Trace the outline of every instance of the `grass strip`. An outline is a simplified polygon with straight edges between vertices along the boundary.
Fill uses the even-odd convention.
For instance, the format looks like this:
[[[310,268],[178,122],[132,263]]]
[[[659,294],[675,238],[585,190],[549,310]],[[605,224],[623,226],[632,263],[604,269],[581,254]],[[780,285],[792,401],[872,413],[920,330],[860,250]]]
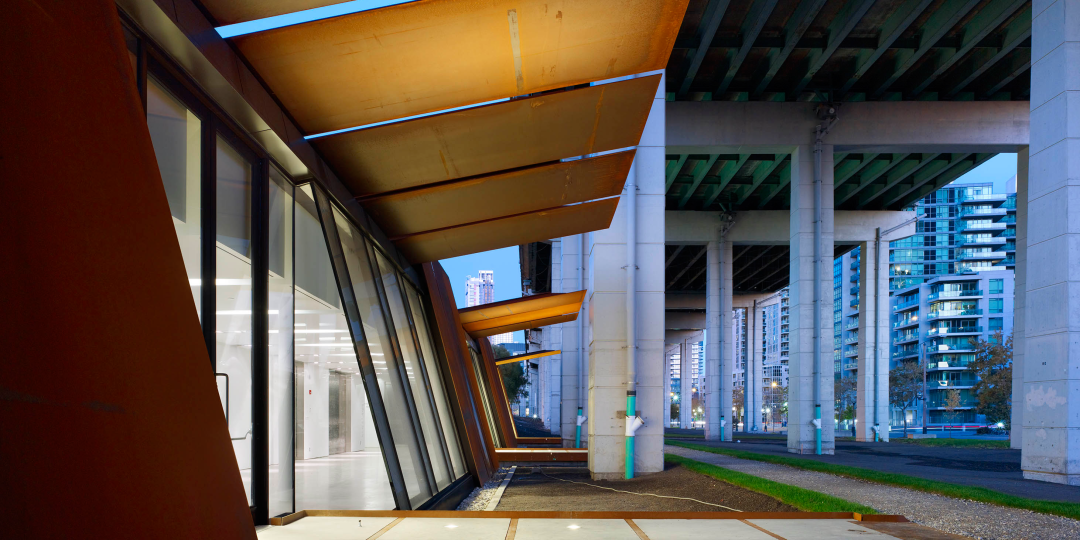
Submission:
[[[877,514],[874,509],[836,497],[799,487],[781,483],[672,454],[665,454],[665,461],[680,465],[689,470],[771,497],[802,511],[811,512],[855,512],[863,514]]]
[[[910,439],[901,438],[890,439],[890,443],[911,444],[928,447],[980,448],[995,449],[1010,449],[1010,442],[1006,440],[955,439],[945,438]]]
[[[702,445],[679,441],[669,440],[665,443],[675,446],[738,458],[770,463],[890,485],[961,499],[966,499],[1006,507],[1022,509],[1080,520],[1080,503],[1036,500],[1007,494],[982,487],[960,485],[901,474],[884,472],[793,457],[779,456]]]

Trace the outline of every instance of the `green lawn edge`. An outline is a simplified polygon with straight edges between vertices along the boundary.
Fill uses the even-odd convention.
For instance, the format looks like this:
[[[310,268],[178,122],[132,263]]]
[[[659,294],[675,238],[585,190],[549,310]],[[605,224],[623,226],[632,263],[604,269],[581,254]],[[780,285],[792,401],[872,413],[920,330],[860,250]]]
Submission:
[[[877,514],[878,512],[869,507],[833,496],[799,487],[781,483],[672,454],[665,454],[665,461],[680,465],[689,470],[771,497],[802,511],[811,512],[854,512],[864,514]]]
[[[1022,509],[1080,520],[1080,503],[1036,500],[1012,495],[977,486],[966,486],[895,473],[888,473],[863,468],[841,465],[791,457],[769,455],[671,440],[667,440],[665,444],[744,459],[783,465],[878,483],[895,486],[962,499],[966,499],[1006,507]]]
[[[975,448],[1006,449],[1010,448],[1010,441],[1006,440],[955,439],[949,438],[915,439],[898,438],[890,440],[889,443],[908,444],[929,447]]]

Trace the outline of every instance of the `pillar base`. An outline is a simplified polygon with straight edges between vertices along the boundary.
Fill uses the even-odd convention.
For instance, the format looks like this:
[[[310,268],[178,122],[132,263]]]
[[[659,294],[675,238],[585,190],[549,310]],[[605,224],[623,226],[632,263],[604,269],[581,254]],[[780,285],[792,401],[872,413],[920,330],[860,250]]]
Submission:
[[[1023,476],[1025,480],[1034,480],[1073,486],[1080,486],[1080,474],[1066,474],[1023,470]]]
[[[790,453],[802,455],[815,455],[815,447],[812,445],[808,447],[790,448],[786,449]],[[827,447],[823,444],[822,451],[822,455],[834,455],[836,449]]]

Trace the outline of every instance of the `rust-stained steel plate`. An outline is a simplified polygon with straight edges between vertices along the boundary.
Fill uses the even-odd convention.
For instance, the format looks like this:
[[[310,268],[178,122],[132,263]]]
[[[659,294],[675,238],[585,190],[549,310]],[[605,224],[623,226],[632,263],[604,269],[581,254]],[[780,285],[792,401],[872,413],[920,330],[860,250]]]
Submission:
[[[525,354],[499,359],[494,363],[497,365],[504,365],[528,360],[532,360],[544,357],[556,355],[561,353],[561,350],[542,350],[540,351],[532,352]]]
[[[366,11],[232,38],[240,51],[306,133],[313,134],[645,72],[665,69],[688,0],[598,0],[583,2],[540,0],[429,0]]]
[[[488,173],[638,145],[661,77],[657,75],[537,96],[317,138],[310,141],[355,194],[362,196]]]
[[[618,195],[623,189],[635,152],[629,151],[566,162],[558,162],[501,173],[443,183],[431,186],[377,196],[359,201],[371,217],[377,221],[387,235],[393,238],[480,221],[488,220]]]
[[[482,337],[527,328],[533,328],[550,324],[552,319],[560,319],[554,322],[563,322],[575,320],[580,311],[586,290],[567,293],[552,293],[530,296],[476,306],[459,310],[459,316],[463,329],[475,337]]]
[[[412,235],[397,239],[393,242],[410,262],[417,263],[432,261],[554,238],[605,229],[609,227],[618,203],[618,198],[606,199],[513,216]]]

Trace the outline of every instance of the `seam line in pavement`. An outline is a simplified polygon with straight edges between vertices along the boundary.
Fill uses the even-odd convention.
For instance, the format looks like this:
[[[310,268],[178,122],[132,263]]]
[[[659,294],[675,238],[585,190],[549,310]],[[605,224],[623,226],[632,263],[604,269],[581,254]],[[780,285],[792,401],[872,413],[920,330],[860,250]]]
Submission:
[[[778,540],[786,540],[785,538],[763,528],[745,519],[741,519],[737,520],[752,527]]]
[[[506,536],[505,535],[505,540],[514,540],[516,536],[516,532],[518,524],[518,518],[512,518],[510,521]]]
[[[631,528],[636,534],[640,540],[650,540],[646,533],[642,530],[640,528],[632,519],[626,518],[625,521]]]
[[[377,532],[372,536],[371,536],[366,540],[376,540],[402,521],[406,518],[396,518],[395,520],[385,526]]]

